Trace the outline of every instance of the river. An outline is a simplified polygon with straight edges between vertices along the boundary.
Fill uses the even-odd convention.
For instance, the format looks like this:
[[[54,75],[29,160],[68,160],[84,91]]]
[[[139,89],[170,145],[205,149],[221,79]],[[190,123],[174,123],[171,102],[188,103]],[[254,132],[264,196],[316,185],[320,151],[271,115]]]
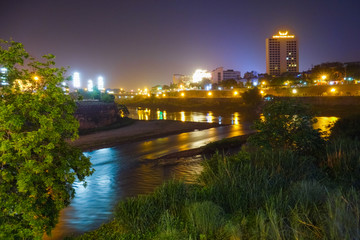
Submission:
[[[111,219],[113,209],[118,201],[127,197],[150,192],[165,181],[173,177],[180,178],[189,182],[194,181],[194,176],[201,171],[201,157],[197,156],[190,158],[181,159],[173,164],[158,164],[154,159],[167,154],[199,147],[211,142],[226,138],[250,133],[252,120],[239,113],[197,112],[175,112],[145,109],[140,111],[130,108],[130,118],[149,120],[154,119],[207,122],[218,122],[229,125],[205,130],[179,134],[145,141],[124,144],[111,148],[106,148],[84,153],[91,158],[95,173],[87,179],[87,185],[85,189],[82,183],[76,181],[73,185],[76,191],[76,195],[69,206],[61,211],[59,223],[53,231],[51,239],[62,239],[66,236],[80,234],[84,232],[93,230]],[[324,127],[338,118],[332,117],[319,117],[320,125]]]

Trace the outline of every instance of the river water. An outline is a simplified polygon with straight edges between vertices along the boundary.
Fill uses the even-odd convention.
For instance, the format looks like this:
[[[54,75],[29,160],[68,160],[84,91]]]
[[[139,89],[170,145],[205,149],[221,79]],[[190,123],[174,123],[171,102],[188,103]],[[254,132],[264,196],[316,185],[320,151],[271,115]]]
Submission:
[[[198,131],[174,135],[166,137],[120,145],[112,148],[106,148],[84,153],[91,158],[95,173],[87,179],[87,185],[85,189],[82,183],[76,181],[73,185],[76,191],[76,195],[69,206],[62,211],[59,223],[53,231],[51,239],[62,239],[66,236],[80,234],[84,232],[93,230],[111,219],[113,209],[117,202],[127,197],[151,192],[156,187],[172,177],[181,178],[188,182],[194,181],[195,175],[201,171],[201,157],[185,158],[169,164],[159,164],[155,159],[167,154],[199,147],[210,142],[241,135],[251,132],[252,119],[237,112],[232,113],[212,112],[175,112],[144,109],[139,111],[135,109],[130,109],[130,117],[142,120],[149,120],[156,119],[203,122],[217,122],[230,125]],[[319,125],[324,127],[338,118],[332,117],[319,117]]]

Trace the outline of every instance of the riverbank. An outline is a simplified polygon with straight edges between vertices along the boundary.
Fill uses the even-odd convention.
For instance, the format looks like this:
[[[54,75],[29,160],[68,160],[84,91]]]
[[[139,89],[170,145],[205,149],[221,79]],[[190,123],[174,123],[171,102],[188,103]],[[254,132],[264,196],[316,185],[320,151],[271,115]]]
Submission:
[[[145,140],[155,138],[164,137],[169,135],[178,134],[185,132],[189,132],[199,130],[222,126],[216,123],[185,122],[165,120],[159,120],[143,121],[135,120],[133,124],[125,126],[120,128],[97,132],[85,135],[80,136],[80,138],[73,142],[72,141],[72,145],[77,147],[84,151],[90,151],[98,149],[108,147],[112,147],[121,144],[132,142]]]

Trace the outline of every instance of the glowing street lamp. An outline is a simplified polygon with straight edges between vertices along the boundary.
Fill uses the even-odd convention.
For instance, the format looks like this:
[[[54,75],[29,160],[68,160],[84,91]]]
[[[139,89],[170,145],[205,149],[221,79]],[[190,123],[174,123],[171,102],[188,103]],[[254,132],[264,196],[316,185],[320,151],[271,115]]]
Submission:
[[[323,75],[321,76],[322,80],[326,80],[327,76],[325,75]]]

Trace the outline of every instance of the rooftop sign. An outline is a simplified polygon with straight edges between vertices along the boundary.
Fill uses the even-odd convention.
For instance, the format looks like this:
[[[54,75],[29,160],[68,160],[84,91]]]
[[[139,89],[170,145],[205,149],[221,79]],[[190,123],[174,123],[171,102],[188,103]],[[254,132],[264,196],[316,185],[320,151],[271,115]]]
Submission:
[[[279,31],[278,34],[279,35],[274,35],[273,38],[295,38],[295,36],[293,35],[288,35],[288,31],[282,32],[283,31]]]

